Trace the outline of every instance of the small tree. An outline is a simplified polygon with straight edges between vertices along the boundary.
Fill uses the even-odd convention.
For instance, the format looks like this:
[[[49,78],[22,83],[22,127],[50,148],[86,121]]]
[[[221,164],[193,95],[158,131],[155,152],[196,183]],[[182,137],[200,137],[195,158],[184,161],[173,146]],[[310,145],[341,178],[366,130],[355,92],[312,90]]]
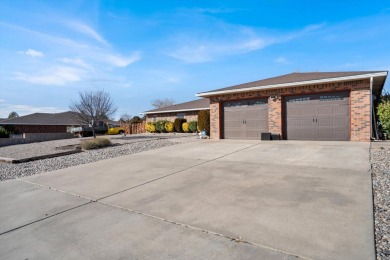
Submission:
[[[132,116],[126,113],[124,114],[122,114],[119,120],[120,122],[125,123],[130,123],[130,122],[132,118]]]
[[[198,127],[199,131],[201,131],[205,130],[207,135],[211,134],[210,133],[210,111],[206,110],[200,110],[198,114]]]
[[[13,111],[9,113],[8,118],[10,119],[19,117],[18,113],[14,111]]]
[[[176,118],[174,121],[174,127],[177,133],[178,132],[183,132],[182,125],[183,123],[187,122],[187,120],[183,118]]]
[[[143,118],[142,120],[139,116],[134,116],[130,121],[131,125],[132,124],[142,123],[143,122]]]
[[[92,130],[94,138],[96,138],[94,124],[99,121],[105,121],[109,118],[114,115],[117,110],[117,108],[113,106],[113,102],[108,92],[106,92],[103,90],[96,91],[84,92],[79,92],[79,101],[73,101],[69,107],[72,111],[77,113],[79,120],[83,123],[92,125]]]
[[[170,98],[158,98],[154,100],[151,103],[152,106],[156,108],[161,108],[171,106],[175,104],[175,100]]]
[[[385,132],[388,134],[390,134],[390,100],[387,100],[380,103],[377,108],[378,110],[377,115],[378,113],[379,120],[384,131]]]

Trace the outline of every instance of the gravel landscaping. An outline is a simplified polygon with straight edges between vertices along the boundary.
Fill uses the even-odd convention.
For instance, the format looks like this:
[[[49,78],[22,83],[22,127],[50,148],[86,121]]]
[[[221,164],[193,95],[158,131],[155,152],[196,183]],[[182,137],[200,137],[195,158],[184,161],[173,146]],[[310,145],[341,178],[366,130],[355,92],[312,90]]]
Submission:
[[[372,174],[374,202],[375,226],[375,234],[377,257],[378,260],[390,259],[390,141],[385,143],[373,143],[370,152],[370,158],[372,166]]]
[[[146,135],[122,136],[109,136],[110,140],[116,145],[106,148],[86,151],[81,153],[46,159],[17,164],[3,163],[0,162],[0,181],[18,178],[56,170],[97,161],[140,152],[159,148],[172,145],[183,142],[194,141],[196,140],[194,135],[166,135],[162,134],[158,135]],[[61,147],[67,147],[77,145],[86,138],[78,139],[70,139],[53,141],[1,147],[0,150],[0,157],[27,158],[25,157],[47,154],[51,154],[59,151]]]

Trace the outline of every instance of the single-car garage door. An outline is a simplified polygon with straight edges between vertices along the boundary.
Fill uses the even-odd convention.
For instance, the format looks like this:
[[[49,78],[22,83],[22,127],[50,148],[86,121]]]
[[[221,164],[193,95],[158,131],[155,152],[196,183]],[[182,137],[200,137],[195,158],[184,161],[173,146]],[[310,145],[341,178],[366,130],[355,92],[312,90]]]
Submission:
[[[268,132],[268,108],[267,99],[258,99],[254,100],[245,100],[239,101],[225,102],[223,106],[223,110],[224,126],[223,125],[225,139],[261,139],[261,132]]]
[[[349,92],[340,92],[338,93],[331,93],[307,95],[287,97],[286,96],[284,104],[285,118],[285,132],[287,139],[292,140],[350,140],[350,119]]]

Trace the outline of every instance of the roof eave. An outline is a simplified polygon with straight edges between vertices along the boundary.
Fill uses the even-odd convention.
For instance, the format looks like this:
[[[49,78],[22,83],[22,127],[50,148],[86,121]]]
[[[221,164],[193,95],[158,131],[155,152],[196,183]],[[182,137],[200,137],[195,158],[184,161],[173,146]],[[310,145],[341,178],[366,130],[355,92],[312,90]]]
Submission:
[[[348,76],[332,78],[323,79],[315,80],[303,81],[277,84],[262,86],[253,87],[237,89],[225,90],[219,91],[203,92],[196,94],[196,96],[201,97],[206,97],[214,95],[223,94],[251,91],[270,89],[277,88],[291,87],[295,86],[313,84],[325,83],[329,82],[340,81],[348,80],[359,79],[374,77],[387,76],[388,72],[386,71],[382,71],[384,72],[379,72],[373,73]]]
[[[208,110],[211,108],[207,107],[205,108],[200,108],[188,109],[172,110],[160,111],[156,111],[144,112],[140,113],[140,115],[155,114],[165,113],[180,112],[191,111],[204,110]]]

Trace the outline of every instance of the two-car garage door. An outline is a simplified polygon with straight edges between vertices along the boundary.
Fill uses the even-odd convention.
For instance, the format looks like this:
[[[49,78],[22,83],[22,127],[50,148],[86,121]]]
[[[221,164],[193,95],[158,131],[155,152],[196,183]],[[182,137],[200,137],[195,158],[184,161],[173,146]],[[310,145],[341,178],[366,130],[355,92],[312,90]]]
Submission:
[[[295,96],[288,96],[284,98],[282,111],[283,115],[284,138],[290,140],[350,140],[350,101],[348,92],[338,92],[336,93],[326,93]],[[261,139],[261,133],[269,132],[268,127],[268,106],[267,99],[257,99],[255,100],[248,100],[225,102],[223,105],[223,119],[224,138],[229,139]]]
[[[349,140],[350,126],[350,119],[349,92],[339,92],[337,93],[331,93],[307,95],[287,97],[286,96],[284,104],[285,118],[285,132],[288,140]]]

